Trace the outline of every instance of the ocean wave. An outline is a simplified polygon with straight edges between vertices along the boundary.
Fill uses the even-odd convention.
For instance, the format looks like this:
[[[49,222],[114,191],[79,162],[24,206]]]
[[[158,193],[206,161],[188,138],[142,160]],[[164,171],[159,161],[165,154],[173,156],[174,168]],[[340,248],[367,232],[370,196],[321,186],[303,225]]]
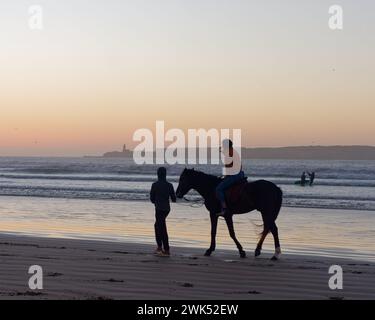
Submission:
[[[303,194],[305,195],[297,194],[285,194],[284,192],[284,198],[289,199],[287,198],[298,199],[303,199],[316,200],[317,202],[321,200],[338,200],[359,201],[370,201],[375,202],[375,196],[334,196],[321,194],[317,195],[309,195]]]
[[[9,185],[0,187],[0,196],[14,196],[37,197],[62,198],[79,199],[88,199],[117,200],[130,201],[135,200],[148,201],[149,197],[148,190],[143,189],[121,188],[98,188],[76,187],[55,187],[39,186],[41,187],[25,186],[22,187]],[[311,195],[289,194],[284,192],[284,198],[283,205],[293,207],[329,208],[336,209],[375,210],[375,197],[334,196],[320,195],[317,196]],[[195,192],[189,193],[188,198],[197,200],[202,198]]]
[[[0,179],[33,180],[53,180],[86,181],[133,182],[152,182],[156,180],[156,175],[134,174],[134,171],[132,174],[124,175],[69,175],[53,174],[55,175],[47,174],[0,174]],[[314,185],[327,186],[332,186],[375,187],[375,180],[360,180],[338,179],[320,179],[315,180]],[[279,185],[294,185],[298,179],[292,178],[283,179],[272,176],[258,176],[257,179],[263,179],[271,181]],[[172,182],[179,182],[179,176],[169,176],[169,180]],[[249,177],[249,181],[255,181],[254,176]]]
[[[150,184],[156,179],[156,165],[137,166],[131,159],[75,158],[0,158],[0,195],[7,196],[17,196],[63,198],[108,199],[129,201],[134,200],[148,201]],[[274,182],[284,190],[284,206],[342,209],[375,210],[375,195],[373,191],[375,186],[375,173],[374,169],[375,162],[305,161],[273,160],[245,160],[243,164],[244,170],[250,181],[264,179]],[[313,188],[294,185],[301,173],[313,169],[317,174]],[[181,165],[168,166],[168,179],[177,186],[180,174],[185,166]],[[211,174],[220,175],[221,170],[220,166],[204,165],[196,165],[195,168]],[[190,193],[188,197],[198,198],[196,193]]]
[[[140,194],[148,194],[148,191],[143,189],[115,188],[85,187],[68,187],[40,186],[34,187],[36,186],[23,186],[5,185],[1,185],[0,193],[6,190],[14,190],[22,194],[25,192],[36,192],[40,191],[63,192],[76,192],[76,193],[80,192],[103,193],[119,193]]]
[[[38,175],[24,174],[0,174],[0,178],[9,179],[14,179],[37,180],[60,180],[83,181],[116,181],[133,182],[131,181],[138,182],[151,182],[155,180],[157,176],[143,176],[139,175],[139,176],[134,175],[128,176],[114,176],[106,175],[108,176],[98,175],[52,175],[42,174]],[[178,178],[172,179],[170,181],[178,181]]]

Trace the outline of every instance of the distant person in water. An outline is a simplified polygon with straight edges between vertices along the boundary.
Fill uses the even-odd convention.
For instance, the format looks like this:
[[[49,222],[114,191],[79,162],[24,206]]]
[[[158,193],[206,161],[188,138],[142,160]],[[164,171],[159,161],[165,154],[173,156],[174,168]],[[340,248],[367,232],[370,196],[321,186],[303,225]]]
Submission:
[[[306,175],[305,171],[304,171],[301,176],[301,185],[304,186],[306,182]]]
[[[176,197],[174,189],[172,184],[168,182],[166,178],[167,172],[165,167],[160,167],[157,171],[158,181],[154,182],[152,185],[150,193],[150,198],[151,202],[155,205],[155,217],[156,219],[154,227],[155,229],[155,235],[157,247],[155,254],[162,257],[169,257],[170,255],[169,241],[168,236],[166,223],[166,219],[170,211],[170,198],[174,202],[176,202]]]
[[[309,184],[311,187],[313,183],[315,178],[315,173],[314,171],[310,172],[312,173],[308,172],[310,182]]]
[[[230,187],[244,178],[244,173],[242,170],[242,165],[240,156],[237,151],[233,147],[233,142],[229,139],[225,139],[222,143],[222,148],[220,148],[221,153],[222,152],[224,160],[223,161],[225,166],[224,171],[224,177],[223,179],[216,188],[216,193],[219,200],[221,204],[221,212],[217,215],[221,216],[225,216],[228,212],[227,205],[225,199],[225,193]]]

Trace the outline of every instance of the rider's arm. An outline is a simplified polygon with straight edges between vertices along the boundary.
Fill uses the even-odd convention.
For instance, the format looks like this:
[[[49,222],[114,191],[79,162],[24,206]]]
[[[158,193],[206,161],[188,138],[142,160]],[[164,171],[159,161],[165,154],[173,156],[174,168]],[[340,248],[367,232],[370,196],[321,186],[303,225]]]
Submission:
[[[233,148],[230,148],[229,151],[229,156],[230,158],[231,157],[232,161],[231,163],[227,164],[225,164],[225,167],[228,168],[232,168],[233,166]],[[229,157],[228,159],[228,160],[230,159]]]

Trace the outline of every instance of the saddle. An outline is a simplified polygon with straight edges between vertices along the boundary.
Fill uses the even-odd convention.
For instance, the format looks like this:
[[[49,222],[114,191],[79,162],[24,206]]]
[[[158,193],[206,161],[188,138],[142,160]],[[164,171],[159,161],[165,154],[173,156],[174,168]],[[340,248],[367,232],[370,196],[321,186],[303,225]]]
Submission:
[[[225,195],[226,201],[228,205],[232,205],[237,203],[239,201],[243,191],[248,182],[247,179],[247,177],[245,177],[233,185],[227,190],[226,189]]]

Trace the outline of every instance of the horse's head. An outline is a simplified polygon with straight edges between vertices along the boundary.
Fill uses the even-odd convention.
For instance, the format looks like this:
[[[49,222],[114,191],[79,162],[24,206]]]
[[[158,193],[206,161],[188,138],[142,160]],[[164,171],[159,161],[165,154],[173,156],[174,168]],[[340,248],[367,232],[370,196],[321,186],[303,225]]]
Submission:
[[[176,196],[179,198],[183,198],[192,188],[192,174],[194,170],[195,169],[189,169],[185,168],[181,174],[179,179],[179,183],[176,192]]]

